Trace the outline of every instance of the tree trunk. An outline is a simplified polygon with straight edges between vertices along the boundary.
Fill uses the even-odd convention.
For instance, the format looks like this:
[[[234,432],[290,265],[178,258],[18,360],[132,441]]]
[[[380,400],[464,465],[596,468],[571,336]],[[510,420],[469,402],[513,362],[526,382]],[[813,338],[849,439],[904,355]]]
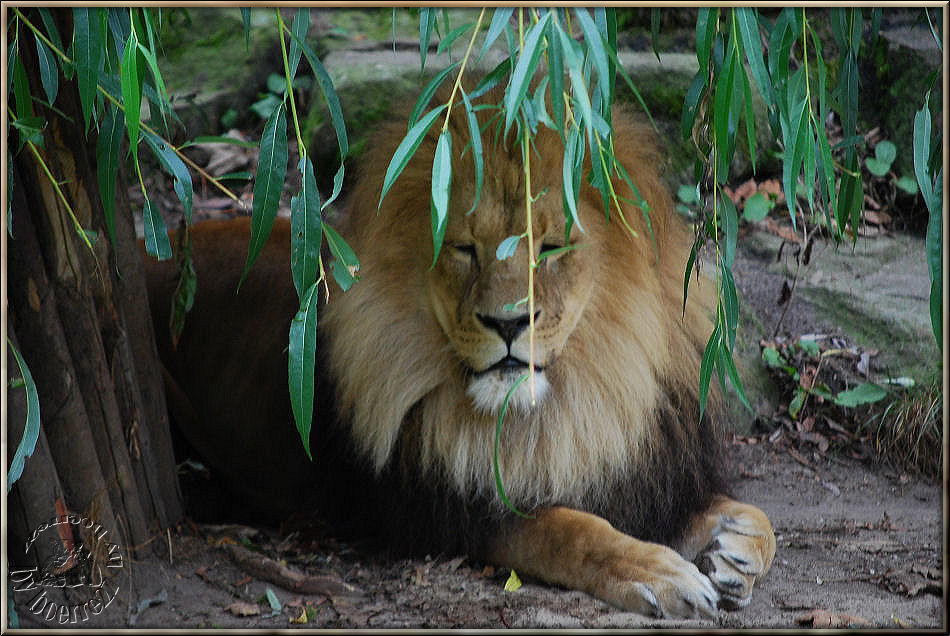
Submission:
[[[48,555],[26,549],[26,543],[41,524],[66,511],[93,520],[111,533],[109,540],[128,550],[127,557],[142,558],[164,550],[167,542],[154,540],[182,517],[181,497],[177,483],[162,382],[131,213],[123,187],[117,183],[117,251],[110,244],[99,196],[95,157],[95,130],[85,136],[76,83],[63,84],[55,104],[61,115],[34,101],[34,108],[47,122],[39,152],[50,172],[56,177],[81,228],[98,236],[89,250],[39,160],[26,146],[13,159],[12,237],[5,235],[8,266],[8,329],[32,373],[39,393],[42,432],[34,455],[27,459],[22,475],[8,497],[10,569],[44,566]],[[9,390],[8,461],[21,438],[25,408],[20,391]],[[21,40],[20,55],[30,79],[32,95],[42,95],[35,52]],[[61,33],[71,33],[70,12],[55,12]],[[16,132],[10,132],[9,147],[15,152],[19,144]],[[18,375],[13,357],[8,355],[11,377]]]

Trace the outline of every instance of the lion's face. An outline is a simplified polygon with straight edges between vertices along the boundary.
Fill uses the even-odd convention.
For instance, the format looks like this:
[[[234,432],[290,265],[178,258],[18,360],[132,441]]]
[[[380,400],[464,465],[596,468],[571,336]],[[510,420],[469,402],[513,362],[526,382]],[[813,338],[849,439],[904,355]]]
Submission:
[[[617,153],[650,207],[651,236],[641,209],[627,203],[605,215],[600,193],[584,182],[578,202],[578,220],[567,237],[561,184],[563,145],[557,133],[540,128],[531,150],[531,237],[529,254],[525,178],[519,144],[496,142],[490,132],[483,134],[484,182],[478,206],[469,214],[477,193],[471,152],[462,152],[468,133],[464,119],[453,117],[449,125],[456,148],[448,220],[441,250],[434,264],[430,201],[432,164],[438,133],[434,126],[379,207],[379,190],[393,151],[405,134],[404,122],[384,127],[364,159],[342,233],[361,259],[361,280],[350,290],[332,297],[323,314],[321,332],[338,409],[356,445],[379,471],[403,448],[402,460],[449,475],[457,491],[493,496],[495,484],[492,466],[497,416],[510,391],[509,408],[499,440],[499,461],[509,496],[518,505],[530,506],[542,501],[573,502],[638,461],[664,412],[695,399],[679,392],[694,385],[705,340],[711,330],[696,284],[691,282],[690,303],[682,312],[683,267],[689,248],[689,233],[679,220],[657,170],[660,161],[651,131],[617,110],[614,114]],[[509,258],[497,259],[498,246],[512,236],[522,236]],[[633,194],[617,180],[618,201],[631,201]],[[533,362],[535,375],[511,390]],[[537,261],[542,253],[570,246],[567,250]],[[534,292],[533,307],[526,301],[530,285]]]
[[[559,200],[552,195],[543,195],[533,204],[533,237],[521,237],[512,256],[499,261],[495,252],[506,238],[525,234],[525,208],[505,202],[518,194],[495,182],[483,191],[483,199],[476,213],[450,215],[443,250],[434,269],[427,275],[428,304],[466,373],[466,391],[477,410],[496,414],[511,386],[534,364],[534,400],[543,402],[551,386],[547,378],[547,368],[554,364],[577,326],[592,291],[592,274],[597,262],[597,250],[592,248],[591,238],[574,226],[569,237],[565,237],[565,223]],[[531,381],[520,384],[510,399],[509,406],[523,410],[531,407]],[[542,254],[569,245],[573,248],[542,258],[533,271],[534,300],[528,306],[529,270]]]

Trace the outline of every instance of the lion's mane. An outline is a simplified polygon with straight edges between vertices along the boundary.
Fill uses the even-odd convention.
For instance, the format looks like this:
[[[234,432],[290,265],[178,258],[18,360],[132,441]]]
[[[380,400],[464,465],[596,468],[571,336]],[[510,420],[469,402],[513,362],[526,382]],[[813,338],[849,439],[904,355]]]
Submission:
[[[542,505],[565,505],[599,514],[624,531],[643,539],[670,541],[682,531],[690,516],[724,488],[719,475],[719,400],[713,390],[703,420],[698,411],[698,372],[705,341],[712,329],[709,319],[710,285],[693,280],[683,314],[683,273],[692,235],[676,214],[659,169],[665,163],[650,129],[621,109],[614,109],[615,156],[626,167],[648,204],[656,250],[640,210],[628,205],[624,218],[639,235],[634,239],[613,212],[602,242],[588,247],[602,252],[601,266],[589,282],[593,291],[578,323],[547,375],[553,390],[531,412],[508,412],[500,441],[500,466],[505,490],[516,507],[528,511]],[[321,336],[338,416],[356,451],[381,481],[399,495],[391,513],[424,528],[417,543],[430,551],[432,538],[465,550],[477,544],[478,527],[459,533],[457,525],[475,525],[500,517],[506,509],[497,495],[492,466],[496,416],[476,411],[464,387],[468,377],[435,319],[424,280],[433,259],[429,217],[430,173],[439,125],[432,130],[377,211],[382,180],[392,154],[406,130],[405,118],[397,117],[369,143],[342,232],[361,259],[361,279],[349,292],[332,295],[321,323]],[[491,141],[491,131],[485,135],[485,189],[505,189],[522,182],[522,169],[518,145]],[[563,150],[557,135],[540,126],[533,157],[535,169],[560,175]],[[471,152],[454,162],[453,194],[468,203],[473,199]],[[590,219],[604,216],[599,193],[585,182],[580,201]],[[449,124],[458,149],[469,137],[461,115]],[[472,214],[501,214],[501,209],[483,206]]]

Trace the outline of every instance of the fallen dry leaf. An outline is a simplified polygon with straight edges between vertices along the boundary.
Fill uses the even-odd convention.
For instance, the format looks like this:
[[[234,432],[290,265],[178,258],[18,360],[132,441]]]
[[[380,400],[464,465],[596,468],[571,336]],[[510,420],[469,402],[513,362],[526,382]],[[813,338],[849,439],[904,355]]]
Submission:
[[[260,613],[260,608],[258,605],[244,601],[235,601],[225,609],[227,611],[236,616],[243,617],[259,615]]]
[[[872,626],[868,620],[858,617],[842,613],[830,612],[818,609],[796,618],[796,623],[802,626],[823,629],[858,628]]]

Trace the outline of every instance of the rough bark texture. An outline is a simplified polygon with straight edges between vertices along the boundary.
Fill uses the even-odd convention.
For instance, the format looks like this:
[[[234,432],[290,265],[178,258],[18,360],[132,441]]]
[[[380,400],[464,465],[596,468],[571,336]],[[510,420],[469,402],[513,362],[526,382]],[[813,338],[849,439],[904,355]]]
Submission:
[[[40,154],[51,172],[59,181],[78,224],[99,236],[90,250],[83,241],[73,220],[36,157],[26,148],[14,156],[13,238],[7,237],[9,328],[37,383],[42,420],[41,439],[9,497],[10,545],[22,544],[36,526],[64,510],[93,518],[134,554],[166,543],[152,540],[183,516],[162,385],[130,210],[124,196],[117,197],[117,253],[108,239],[96,174],[94,130],[86,137],[75,83],[64,83],[54,106],[69,119],[33,102],[37,113],[48,121]],[[35,94],[41,94],[39,72],[29,47],[19,49]],[[18,442],[24,409],[11,408],[10,458]],[[71,33],[70,11],[55,12],[61,33]],[[14,151],[19,145],[14,133],[9,140]]]

